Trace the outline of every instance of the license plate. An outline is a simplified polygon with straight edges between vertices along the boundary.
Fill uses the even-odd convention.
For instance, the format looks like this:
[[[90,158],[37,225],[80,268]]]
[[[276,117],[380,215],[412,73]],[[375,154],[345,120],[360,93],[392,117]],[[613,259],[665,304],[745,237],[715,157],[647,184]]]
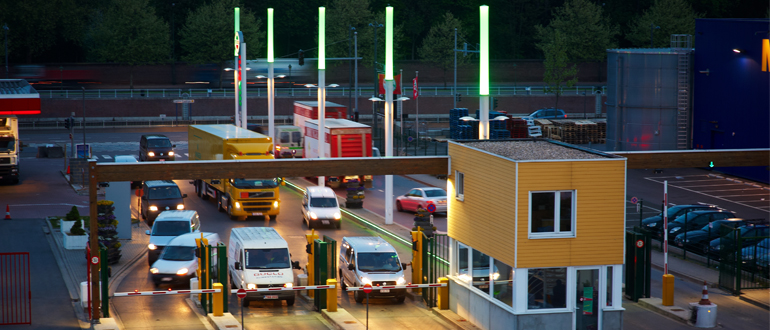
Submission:
[[[683,243],[678,243],[678,246],[682,247],[683,245]]]
[[[265,294],[264,299],[278,299],[278,296],[276,295],[266,295]]]
[[[164,159],[159,159],[160,162],[164,162],[166,160]]]
[[[327,220],[322,220],[322,224],[328,225],[330,222]]]
[[[479,288],[482,289],[488,289],[489,287],[489,285],[480,285]]]
[[[164,277],[163,276],[162,281],[170,281],[173,279],[170,277]]]
[[[383,293],[389,293],[390,291],[390,289],[381,289],[380,292]]]
[[[264,214],[260,212],[254,212],[253,211],[252,216],[261,216]]]

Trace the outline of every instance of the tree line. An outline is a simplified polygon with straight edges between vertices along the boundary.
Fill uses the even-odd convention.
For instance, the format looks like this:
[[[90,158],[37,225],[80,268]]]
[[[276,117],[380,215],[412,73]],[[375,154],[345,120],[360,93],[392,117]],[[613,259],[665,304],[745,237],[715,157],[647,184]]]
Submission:
[[[768,17],[768,2],[745,0],[498,0],[475,1],[429,0],[412,1],[404,0],[272,0],[256,2],[233,0],[40,0],[0,1],[0,23],[8,26],[8,46],[11,63],[102,62],[130,65],[184,61],[190,63],[223,63],[233,59],[233,7],[241,7],[241,26],[248,46],[249,58],[265,57],[266,8],[275,8],[275,31],[276,57],[296,57],[299,49],[306,49],[305,56],[316,57],[313,50],[317,45],[317,15],[319,6],[327,6],[327,57],[344,57],[352,55],[352,33],[357,32],[359,56],[364,58],[362,63],[384,63],[384,28],[376,27],[385,22],[384,9],[389,3],[395,10],[395,58],[426,61],[447,71],[454,65],[454,37],[457,29],[459,49],[466,43],[473,49],[478,41],[479,4],[490,5],[490,59],[549,59],[548,50],[562,50],[564,58],[556,62],[604,61],[606,48],[630,47],[668,47],[669,34],[694,34],[695,18]],[[374,62],[375,34],[378,41],[378,60]],[[457,56],[460,65],[474,56]]]

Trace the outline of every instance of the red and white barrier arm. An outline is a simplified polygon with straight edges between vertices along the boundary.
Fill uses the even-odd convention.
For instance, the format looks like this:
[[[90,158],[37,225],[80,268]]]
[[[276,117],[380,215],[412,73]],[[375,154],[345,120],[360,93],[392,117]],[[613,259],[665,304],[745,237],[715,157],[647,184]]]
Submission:
[[[421,288],[445,287],[448,285],[445,283],[436,283],[434,284],[421,284],[399,285],[373,286],[372,285],[372,290],[393,289]],[[347,287],[347,291],[363,291],[363,287]]]
[[[118,292],[114,293],[114,297],[123,296],[137,296],[141,295],[145,296],[160,295],[188,294],[216,293],[220,292],[220,289],[199,289],[195,290],[179,290],[157,291],[140,291],[136,290],[133,292]]]
[[[243,291],[247,292],[264,292],[287,291],[310,290],[327,289],[331,289],[337,287],[334,285],[322,285],[318,286],[306,286],[282,287],[268,288],[246,289]],[[240,289],[231,289],[231,293],[237,293]]]

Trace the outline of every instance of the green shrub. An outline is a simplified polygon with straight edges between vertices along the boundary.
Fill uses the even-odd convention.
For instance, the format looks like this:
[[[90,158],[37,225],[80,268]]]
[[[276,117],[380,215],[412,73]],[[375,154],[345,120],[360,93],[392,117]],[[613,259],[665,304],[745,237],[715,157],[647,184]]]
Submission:
[[[76,206],[72,206],[72,208],[70,212],[66,214],[65,218],[69,221],[79,220],[80,219],[80,215],[78,210]]]
[[[85,235],[86,233],[82,226],[82,221],[79,219],[75,221],[70,230],[70,235]]]

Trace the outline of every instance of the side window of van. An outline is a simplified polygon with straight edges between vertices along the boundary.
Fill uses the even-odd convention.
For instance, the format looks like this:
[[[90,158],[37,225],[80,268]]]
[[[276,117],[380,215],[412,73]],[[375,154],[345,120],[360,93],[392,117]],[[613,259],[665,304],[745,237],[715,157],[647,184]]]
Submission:
[[[199,230],[200,225],[199,216],[198,217],[197,213],[193,219],[193,224],[192,222],[193,227],[193,231]]]
[[[355,264],[355,254],[353,250],[351,248],[348,252],[349,256],[349,263],[351,264]]]
[[[304,194],[302,203],[304,204],[302,205],[307,205],[308,203],[308,195],[306,194]]]
[[[343,244],[341,244],[341,248],[340,255],[346,260],[348,260],[348,251],[349,249],[347,248],[345,243],[343,241]]]

